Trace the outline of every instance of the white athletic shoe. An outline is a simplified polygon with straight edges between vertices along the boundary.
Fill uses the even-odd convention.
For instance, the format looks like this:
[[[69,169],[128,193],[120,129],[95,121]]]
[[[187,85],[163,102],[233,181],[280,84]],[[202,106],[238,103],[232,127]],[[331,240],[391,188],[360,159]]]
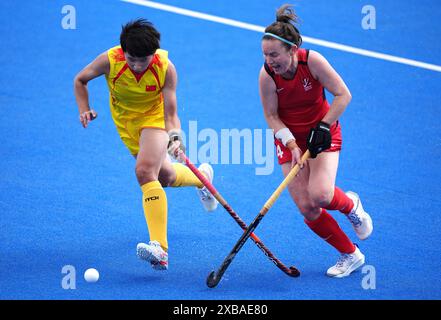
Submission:
[[[137,255],[140,259],[148,261],[151,265],[153,269],[158,270],[168,270],[168,253],[163,250],[158,241],[151,241],[147,244],[143,243],[139,243],[137,246]]]
[[[360,267],[365,263],[365,257],[357,247],[354,253],[348,254],[342,254],[336,264],[328,269],[326,274],[331,277],[340,278],[348,276],[354,271]]]
[[[351,191],[346,192],[346,194],[353,201],[354,205],[353,209],[347,216],[353,227],[359,239],[364,240],[368,238],[371,234],[373,230],[373,225],[372,220],[368,213],[364,211],[363,207],[361,203],[359,195]]]
[[[206,211],[213,211],[217,208],[218,204],[217,200],[204,185],[202,188],[196,188],[201,201]],[[214,177],[214,173],[213,169],[210,164],[206,163],[202,163],[199,167],[198,169],[206,176],[208,180],[212,183]]]

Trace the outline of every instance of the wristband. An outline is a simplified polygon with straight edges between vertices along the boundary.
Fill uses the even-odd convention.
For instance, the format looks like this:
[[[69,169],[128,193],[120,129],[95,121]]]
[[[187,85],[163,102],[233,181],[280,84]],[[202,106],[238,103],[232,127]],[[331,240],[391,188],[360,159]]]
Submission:
[[[287,143],[292,140],[296,140],[294,136],[288,128],[285,127],[276,132],[275,137],[285,146],[287,146]]]

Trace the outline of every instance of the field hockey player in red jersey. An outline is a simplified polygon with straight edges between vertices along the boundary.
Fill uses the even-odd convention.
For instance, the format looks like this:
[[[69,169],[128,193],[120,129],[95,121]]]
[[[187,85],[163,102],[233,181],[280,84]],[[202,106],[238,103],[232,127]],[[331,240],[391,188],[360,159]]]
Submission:
[[[301,49],[302,39],[296,25],[297,17],[290,5],[284,5],[277,10],[277,20],[266,28],[262,41],[262,48],[265,61],[259,76],[259,86],[261,99],[267,124],[274,131],[278,161],[285,177],[294,165],[299,163],[302,168],[297,176],[288,186],[290,194],[302,215],[307,226],[315,233],[336,249],[341,255],[336,264],[327,270],[327,275],[331,277],[346,277],[365,263],[365,256],[343,231],[327,210],[337,210],[346,215],[359,239],[364,240],[369,237],[373,229],[372,219],[363,208],[358,194],[350,191],[345,193],[335,185],[342,140],[339,118],[351,100],[351,94],[343,80],[326,59],[316,51]],[[301,156],[307,149],[311,152],[311,158],[302,164]],[[325,94],[325,89],[333,95],[332,104],[328,103]]]

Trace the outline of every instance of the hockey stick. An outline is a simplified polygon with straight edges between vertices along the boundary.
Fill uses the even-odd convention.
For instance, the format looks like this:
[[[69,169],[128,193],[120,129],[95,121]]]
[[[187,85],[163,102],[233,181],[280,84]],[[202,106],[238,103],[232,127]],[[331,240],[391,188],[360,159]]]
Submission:
[[[247,226],[215,188],[208,180],[195,166],[185,155],[185,154],[181,152],[180,155],[181,158],[186,164],[189,168],[199,179],[203,184],[212,194],[226,210],[233,218],[244,231],[246,231],[248,227]],[[263,243],[254,233],[250,233],[250,236],[254,242],[273,263],[281,270],[288,275],[292,277],[297,277],[301,274],[298,269],[292,266],[288,268],[288,267],[279,260]]]
[[[206,282],[208,287],[212,288],[216,286],[219,282],[227,269],[236,255],[256,228],[262,219],[269,210],[271,208],[282,192],[298,173],[300,169],[299,165],[296,164],[278,187],[264,205],[257,216],[252,223],[251,223],[237,242],[231,251],[221,264],[220,268],[216,271],[212,271],[209,275]],[[310,154],[309,150],[307,150],[302,157],[302,162],[305,162],[309,158]],[[296,276],[300,275],[298,272]]]

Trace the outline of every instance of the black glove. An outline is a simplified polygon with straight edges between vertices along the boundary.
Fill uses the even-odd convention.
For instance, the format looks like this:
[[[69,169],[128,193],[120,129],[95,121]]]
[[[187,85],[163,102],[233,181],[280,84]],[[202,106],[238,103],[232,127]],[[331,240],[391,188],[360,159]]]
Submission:
[[[331,147],[331,138],[330,127],[327,123],[323,122],[319,122],[316,127],[311,129],[307,141],[307,147],[311,154],[311,158],[315,158],[321,152]]]

